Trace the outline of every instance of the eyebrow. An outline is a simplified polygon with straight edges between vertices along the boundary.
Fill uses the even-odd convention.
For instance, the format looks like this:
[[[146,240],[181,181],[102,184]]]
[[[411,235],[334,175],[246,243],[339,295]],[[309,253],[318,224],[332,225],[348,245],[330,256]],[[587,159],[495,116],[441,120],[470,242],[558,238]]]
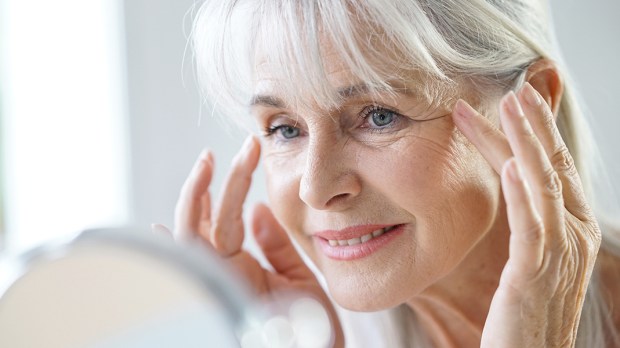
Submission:
[[[250,104],[251,107],[258,106],[263,106],[277,108],[285,108],[285,104],[283,100],[277,97],[266,95],[256,95],[252,97]]]
[[[371,89],[369,85],[364,83],[354,85],[346,86],[338,89],[337,93],[339,97],[345,100],[357,97],[370,93]],[[286,103],[280,98],[274,96],[257,94],[251,98],[250,107],[259,106],[263,106],[277,108],[286,108]],[[400,86],[394,86],[393,88],[396,93],[409,96],[413,95],[412,91],[406,87],[402,87]],[[389,83],[387,84],[394,85]]]

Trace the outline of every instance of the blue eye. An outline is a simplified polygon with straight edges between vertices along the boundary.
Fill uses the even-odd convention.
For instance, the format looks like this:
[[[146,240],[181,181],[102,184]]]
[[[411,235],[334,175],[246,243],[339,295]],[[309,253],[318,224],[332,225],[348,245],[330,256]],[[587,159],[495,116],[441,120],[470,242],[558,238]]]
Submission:
[[[281,126],[280,125],[279,130],[281,134],[284,138],[289,139],[297,137],[300,135],[300,129],[296,127],[288,126]]]
[[[372,107],[364,113],[364,117],[369,121],[371,128],[385,128],[389,126],[393,123],[395,118],[396,118],[397,114],[391,110],[376,106],[372,106]]]
[[[295,138],[299,136],[301,132],[299,128],[287,125],[279,125],[277,126],[273,126],[269,127],[266,131],[266,136],[268,136],[272,135],[276,133],[279,133],[279,135],[286,139],[291,139]]]

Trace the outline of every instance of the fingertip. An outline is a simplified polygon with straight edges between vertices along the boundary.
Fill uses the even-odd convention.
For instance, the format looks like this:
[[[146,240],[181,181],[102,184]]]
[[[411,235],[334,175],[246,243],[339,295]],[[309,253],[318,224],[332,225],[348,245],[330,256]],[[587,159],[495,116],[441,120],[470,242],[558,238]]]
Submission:
[[[465,101],[462,99],[458,99],[455,105],[453,110],[453,114],[457,119],[466,120],[470,119],[476,115],[476,112],[474,108]]]
[[[252,221],[252,229],[254,233],[255,237],[259,238],[262,236],[263,232],[266,228],[265,227],[266,223],[265,219],[272,219],[273,217],[271,212],[269,208],[266,204],[262,203],[256,203],[253,208],[251,217]]]
[[[270,210],[268,206],[265,203],[261,202],[257,202],[253,207],[253,215],[258,214],[262,214],[266,212],[270,212]]]
[[[263,203],[257,203],[254,207],[252,215],[252,229],[255,238],[261,245],[271,241],[276,236],[280,234],[286,234],[284,230],[269,207]]]
[[[207,148],[203,148],[205,149],[202,149],[194,165],[192,172],[197,175],[199,173],[206,168],[212,168],[213,166],[213,160],[214,162],[213,154],[211,150]]]
[[[532,204],[531,200],[532,196],[530,188],[525,178],[523,170],[515,156],[506,161],[502,169],[502,184],[507,203],[512,204]]]
[[[257,162],[260,156],[260,143],[256,137],[252,134],[250,134],[246,139],[244,146],[245,158],[247,160],[252,160],[252,162]]]
[[[504,109],[511,115],[518,117],[526,117],[524,112],[520,101],[515,93],[511,89],[502,99],[502,104]]]
[[[203,148],[200,153],[198,157],[197,162],[202,163],[212,163],[213,161],[213,154],[210,148]]]
[[[525,82],[519,92],[519,98],[529,105],[533,107],[540,107],[542,103],[542,97],[536,90],[529,82]]]
[[[207,160],[207,159],[209,156],[210,152],[208,148],[203,148],[200,153],[198,158],[201,160]]]
[[[235,156],[232,161],[233,165],[239,166],[253,170],[255,169],[258,163],[260,156],[260,143],[252,133],[246,137],[239,151]]]

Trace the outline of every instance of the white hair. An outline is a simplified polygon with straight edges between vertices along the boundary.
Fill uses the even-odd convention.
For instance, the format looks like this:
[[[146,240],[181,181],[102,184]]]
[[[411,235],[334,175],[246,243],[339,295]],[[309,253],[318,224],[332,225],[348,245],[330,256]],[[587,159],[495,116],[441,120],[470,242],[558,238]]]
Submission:
[[[337,105],[339,98],[327,80],[322,57],[325,46],[328,42],[355,77],[369,85],[372,90],[394,90],[389,81],[396,80],[411,84],[413,77],[423,74],[423,81],[416,81],[416,89],[431,100],[450,100],[464,82],[476,86],[481,100],[493,100],[522,84],[528,67],[541,58],[552,59],[558,66],[566,86],[558,113],[557,125],[573,158],[592,206],[598,208],[592,189],[592,174],[598,154],[568,75],[556,45],[546,0],[391,0],[216,0],[204,2],[195,20],[193,41],[199,81],[206,100],[215,114],[223,115],[239,121],[239,115],[246,115],[258,69],[278,80],[278,93],[296,105],[318,105],[327,107]],[[578,333],[577,347],[601,347],[608,343],[620,346],[620,340],[611,320],[610,310],[602,295],[598,273],[595,268],[586,297]],[[412,312],[402,308],[394,312],[410,328],[401,330],[404,346],[415,342],[420,332]],[[603,224],[603,249],[620,256],[620,231]]]

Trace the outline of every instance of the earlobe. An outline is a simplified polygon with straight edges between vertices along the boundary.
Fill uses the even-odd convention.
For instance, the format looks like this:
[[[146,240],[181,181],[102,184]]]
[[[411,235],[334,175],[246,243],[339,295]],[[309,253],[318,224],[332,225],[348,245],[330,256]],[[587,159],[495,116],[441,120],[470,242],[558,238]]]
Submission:
[[[557,66],[552,60],[545,58],[541,58],[529,66],[526,75],[525,81],[529,82],[541,95],[545,101],[550,107],[555,117],[557,117],[564,89],[564,85]]]

